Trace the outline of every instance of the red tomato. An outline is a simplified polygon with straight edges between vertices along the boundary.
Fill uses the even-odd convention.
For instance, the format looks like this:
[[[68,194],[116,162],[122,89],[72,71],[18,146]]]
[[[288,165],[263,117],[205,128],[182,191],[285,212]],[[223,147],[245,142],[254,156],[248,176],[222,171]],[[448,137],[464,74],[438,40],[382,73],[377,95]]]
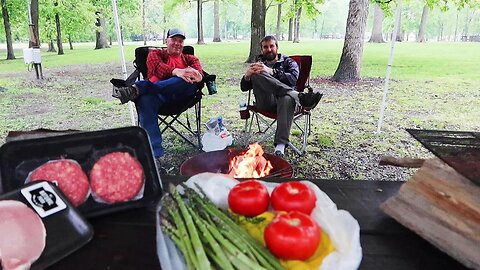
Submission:
[[[315,206],[316,200],[316,196],[314,192],[306,185],[300,182],[296,181],[290,182],[285,182],[275,187],[271,195],[271,200],[273,209],[277,211],[291,211],[296,210],[305,213],[309,215]]]
[[[281,259],[292,260],[306,260],[314,254],[320,242],[321,234],[321,229],[313,219],[309,215],[296,211],[292,211],[287,213],[279,213],[266,228],[264,232],[264,239],[267,247],[273,255]]]
[[[269,195],[268,191],[264,185],[259,182],[255,180],[246,180],[248,181],[241,182],[234,186],[230,191],[228,195],[228,201],[229,207],[233,212],[244,216],[251,217],[256,216],[268,210],[269,202]]]

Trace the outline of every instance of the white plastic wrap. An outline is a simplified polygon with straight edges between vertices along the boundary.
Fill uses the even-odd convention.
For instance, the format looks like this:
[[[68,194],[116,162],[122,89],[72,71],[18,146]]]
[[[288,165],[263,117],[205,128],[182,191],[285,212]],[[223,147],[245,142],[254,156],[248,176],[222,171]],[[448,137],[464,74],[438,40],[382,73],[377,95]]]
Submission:
[[[315,193],[317,197],[316,207],[313,210],[311,215],[324,231],[328,234],[336,249],[324,259],[320,268],[322,270],[349,270],[358,268],[362,258],[362,249],[360,245],[360,228],[358,222],[348,211],[342,210],[338,210],[335,203],[322,191],[314,184],[309,181],[301,181],[308,185]],[[223,209],[228,209],[228,194],[230,190],[238,181],[222,174],[202,173],[191,177],[186,183],[187,186],[196,189],[196,185],[200,186],[207,196],[219,207]],[[157,221],[157,251],[162,269],[169,270],[179,270],[186,269],[183,259],[171,240],[162,232]],[[278,183],[267,182],[261,181],[271,193]],[[156,219],[159,220],[159,214]]]

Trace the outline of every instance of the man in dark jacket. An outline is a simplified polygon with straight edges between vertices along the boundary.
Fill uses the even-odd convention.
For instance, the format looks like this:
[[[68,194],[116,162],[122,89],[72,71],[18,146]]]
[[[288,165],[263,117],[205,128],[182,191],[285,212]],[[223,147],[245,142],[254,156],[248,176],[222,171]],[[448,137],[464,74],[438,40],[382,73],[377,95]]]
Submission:
[[[255,106],[261,110],[277,113],[277,126],[274,139],[275,149],[275,155],[282,156],[284,155],[285,146],[289,144],[289,136],[295,110],[296,106],[299,105],[308,108],[315,106],[319,101],[322,96],[318,93],[299,93],[296,89],[296,84],[299,74],[299,68],[296,62],[287,56],[278,53],[278,42],[274,36],[266,36],[261,40],[262,55],[259,56],[259,61],[255,63],[250,64],[241,80],[240,86],[242,91],[247,91],[252,89],[255,96]]]

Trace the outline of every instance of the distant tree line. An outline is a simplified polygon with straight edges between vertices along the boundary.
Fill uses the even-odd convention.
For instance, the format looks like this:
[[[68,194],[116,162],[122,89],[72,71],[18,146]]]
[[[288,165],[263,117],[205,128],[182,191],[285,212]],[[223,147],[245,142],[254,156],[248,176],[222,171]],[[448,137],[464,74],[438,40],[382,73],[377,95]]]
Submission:
[[[259,40],[267,33],[276,35],[279,40],[286,40],[298,43],[302,35],[312,38],[344,37],[344,45],[338,68],[332,78],[336,81],[346,82],[358,80],[361,68],[361,61],[369,11],[373,9],[370,42],[384,42],[388,39],[394,38],[399,41],[407,40],[414,33],[417,42],[426,42],[429,36],[436,35],[438,40],[460,40],[462,36],[467,36],[473,24],[473,31],[479,31],[480,3],[476,0],[403,0],[401,30],[395,38],[391,36],[394,21],[393,14],[396,7],[396,0],[348,0],[348,13],[345,20],[341,23],[339,13],[346,11],[342,5],[346,0],[168,0],[163,1],[145,0],[118,0],[122,37],[141,37],[146,45],[148,36],[164,37],[167,29],[172,26],[190,29],[195,26],[188,36],[197,38],[197,44],[204,44],[206,31],[212,38],[212,42],[219,42],[223,40],[250,37],[250,50],[246,61],[251,62],[260,52]],[[48,44],[48,50],[64,54],[63,43],[67,42],[72,50],[74,42],[89,41],[95,40],[95,49],[109,48],[115,36],[111,0],[1,0],[4,27],[0,30],[1,40],[7,42],[7,59],[14,59],[13,41],[29,41],[30,47],[39,47],[41,42]],[[451,14],[447,19],[438,16],[431,18],[430,14],[435,8]],[[455,34],[445,34],[445,27],[452,24],[452,16],[455,20]],[[428,19],[435,21],[435,27],[426,28]],[[329,9],[336,9],[327,17]]]

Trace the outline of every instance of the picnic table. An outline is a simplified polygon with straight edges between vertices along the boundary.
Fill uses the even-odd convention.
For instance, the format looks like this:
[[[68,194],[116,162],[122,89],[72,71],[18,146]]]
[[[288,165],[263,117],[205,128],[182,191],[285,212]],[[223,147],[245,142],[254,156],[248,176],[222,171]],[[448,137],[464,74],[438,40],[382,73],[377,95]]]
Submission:
[[[338,208],[349,211],[360,224],[361,242],[363,258],[359,269],[387,269],[391,270],[400,269],[445,269],[454,270],[467,268],[385,214],[380,210],[379,205],[397,192],[403,182],[383,181],[337,180],[320,179],[312,181],[336,203]],[[50,270],[59,269],[115,269],[160,269],[160,264],[157,257],[156,248],[155,209],[134,209],[88,220],[94,227],[94,237],[90,243],[60,261],[49,268]],[[162,175],[161,179],[164,187],[170,183],[177,184],[188,179],[187,177]],[[279,182],[290,180],[283,178],[267,180]]]

